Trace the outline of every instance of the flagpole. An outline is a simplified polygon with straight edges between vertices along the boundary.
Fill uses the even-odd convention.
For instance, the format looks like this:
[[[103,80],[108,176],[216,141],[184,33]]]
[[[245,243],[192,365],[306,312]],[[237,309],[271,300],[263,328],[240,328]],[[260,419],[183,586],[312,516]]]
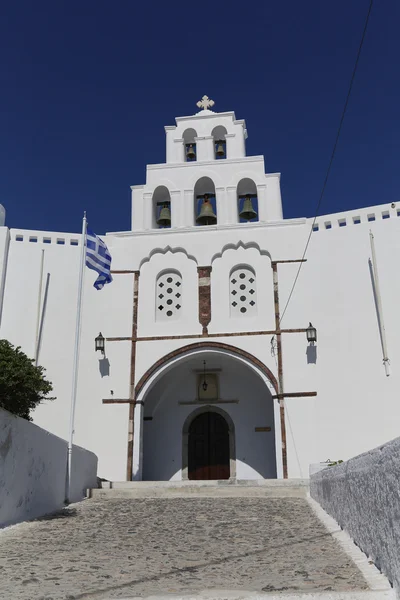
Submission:
[[[42,249],[41,254],[40,274],[38,294],[37,311],[36,333],[35,354],[35,365],[38,366],[38,346],[40,322],[41,310],[42,287],[43,279],[44,255],[44,249]]]
[[[67,474],[66,491],[66,504],[70,503],[72,473],[72,454],[74,430],[77,390],[80,340],[81,330],[81,318],[83,295],[83,287],[86,247],[86,229],[87,227],[86,212],[84,212],[82,227],[81,247],[78,290],[76,316],[75,342],[74,347],[73,367],[72,376],[72,384],[70,418],[68,445]]]

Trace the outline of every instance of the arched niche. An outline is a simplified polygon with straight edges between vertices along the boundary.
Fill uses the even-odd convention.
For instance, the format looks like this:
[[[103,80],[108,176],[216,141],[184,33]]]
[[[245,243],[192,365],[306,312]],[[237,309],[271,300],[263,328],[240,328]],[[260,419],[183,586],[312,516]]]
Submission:
[[[257,299],[256,276],[255,270],[252,266],[245,264],[239,264],[232,268],[229,277],[230,307],[230,315],[235,318],[248,317],[252,317],[257,316]]]
[[[244,178],[239,181],[237,188],[237,208],[238,222],[244,223],[247,222],[256,222],[259,220],[258,211],[258,205],[257,188],[255,183],[252,179],[248,178]],[[244,218],[239,215],[243,210],[246,202],[246,206],[250,206],[250,201],[252,207],[256,214],[253,218]]]
[[[192,128],[188,128],[183,132],[184,148],[184,154],[186,162],[193,162],[197,160],[197,153],[196,144],[197,132]]]
[[[164,209],[168,209],[171,217],[171,200],[169,191],[167,187],[163,185],[160,185],[154,190],[152,199],[153,207],[152,228],[170,228],[171,224],[164,223],[158,224],[157,221],[159,220],[161,211]],[[164,212],[161,216],[166,216]]]
[[[213,213],[217,216],[216,200],[215,185],[211,178],[207,177],[201,177],[196,183],[194,189],[194,221],[195,225],[200,225],[200,226],[216,224],[216,219],[214,223],[211,217],[208,222],[199,223],[197,220],[202,208],[203,202],[209,203]]]
[[[181,273],[175,269],[163,269],[158,275],[156,281],[156,288],[155,307],[156,321],[169,321],[178,320],[182,314],[182,307],[183,281]]]
[[[215,127],[212,131],[213,142],[214,152],[214,158],[217,160],[226,159],[227,157],[226,137],[227,131],[224,126],[219,125]]]

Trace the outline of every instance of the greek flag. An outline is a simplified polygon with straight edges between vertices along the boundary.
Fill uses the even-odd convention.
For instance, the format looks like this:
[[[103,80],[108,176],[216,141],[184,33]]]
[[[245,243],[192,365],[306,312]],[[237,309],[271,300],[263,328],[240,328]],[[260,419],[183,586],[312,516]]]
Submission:
[[[111,266],[111,256],[105,243],[93,232],[87,227],[86,236],[86,266],[97,272],[99,276],[94,283],[94,287],[98,290],[102,289],[104,285],[112,281],[112,277],[110,272]]]

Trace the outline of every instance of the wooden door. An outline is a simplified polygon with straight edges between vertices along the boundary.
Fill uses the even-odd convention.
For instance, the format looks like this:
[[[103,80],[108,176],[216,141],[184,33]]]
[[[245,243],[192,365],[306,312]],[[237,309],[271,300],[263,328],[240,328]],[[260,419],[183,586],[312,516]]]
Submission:
[[[206,412],[201,414],[193,420],[189,428],[188,459],[188,478],[194,480],[208,480],[229,479],[230,474],[229,455],[229,430],[228,425],[224,418],[219,414],[214,412]]]

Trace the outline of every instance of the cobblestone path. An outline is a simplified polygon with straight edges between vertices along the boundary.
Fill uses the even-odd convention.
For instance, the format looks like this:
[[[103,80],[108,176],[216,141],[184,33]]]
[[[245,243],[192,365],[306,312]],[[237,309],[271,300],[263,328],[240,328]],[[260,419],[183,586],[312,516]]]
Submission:
[[[97,600],[155,594],[194,593],[208,589],[221,589],[275,592],[349,591],[366,589],[367,585],[359,571],[315,516],[305,500],[300,498],[244,498],[90,499],[69,508],[59,514],[6,529],[0,532],[0,598],[10,600]]]

